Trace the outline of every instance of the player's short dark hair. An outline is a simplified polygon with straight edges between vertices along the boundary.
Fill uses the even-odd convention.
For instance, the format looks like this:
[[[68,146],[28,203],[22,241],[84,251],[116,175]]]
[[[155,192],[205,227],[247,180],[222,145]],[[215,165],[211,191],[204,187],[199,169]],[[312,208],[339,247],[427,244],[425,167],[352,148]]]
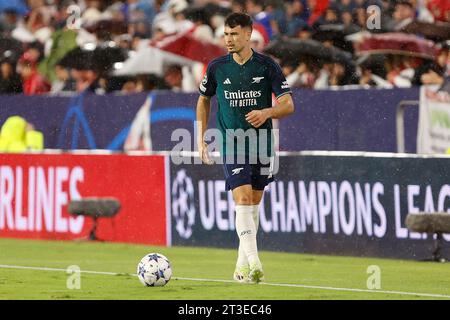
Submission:
[[[248,27],[252,30],[253,23],[252,19],[248,14],[244,13],[231,13],[226,17],[225,22],[225,26],[227,26],[231,28],[236,28],[234,27],[240,26],[243,28]]]

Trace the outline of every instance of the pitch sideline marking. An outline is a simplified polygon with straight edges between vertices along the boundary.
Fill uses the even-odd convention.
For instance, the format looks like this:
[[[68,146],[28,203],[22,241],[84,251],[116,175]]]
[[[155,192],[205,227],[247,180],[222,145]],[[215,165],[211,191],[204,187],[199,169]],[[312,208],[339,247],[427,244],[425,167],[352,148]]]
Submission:
[[[349,288],[345,288],[321,286],[307,285],[293,284],[273,283],[261,282],[260,285],[264,285],[282,287],[292,287],[308,289],[316,289],[323,290],[355,292],[374,293],[379,293],[399,295],[421,296],[425,297],[444,298],[450,299],[450,295],[426,293],[420,293],[397,291],[377,290]],[[0,268],[33,270],[46,271],[50,271],[67,272],[67,269],[58,268],[42,267],[4,265],[0,264]],[[212,279],[191,278],[179,277],[172,277],[173,280],[197,281],[204,282],[213,282],[232,283],[236,284],[236,281],[232,280]],[[81,273],[89,274],[108,275],[112,275],[116,276],[120,275],[137,276],[137,274],[107,272],[83,270],[80,270]]]

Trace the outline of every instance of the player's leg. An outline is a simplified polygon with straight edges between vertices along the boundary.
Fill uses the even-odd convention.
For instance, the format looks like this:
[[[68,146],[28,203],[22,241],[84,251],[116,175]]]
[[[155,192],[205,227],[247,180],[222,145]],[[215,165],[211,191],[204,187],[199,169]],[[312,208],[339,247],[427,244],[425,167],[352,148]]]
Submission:
[[[251,202],[252,210],[252,215],[255,225],[256,229],[256,233],[258,232],[259,224],[259,204],[262,198],[262,196],[264,191],[258,190],[252,190],[252,204]],[[239,245],[237,265],[238,267],[247,266],[248,264],[248,260],[242,245],[241,242]]]
[[[258,283],[259,282],[264,281],[264,274],[261,261],[260,261],[257,248],[257,244],[256,237],[259,225],[259,205],[261,201],[263,194],[264,190],[256,190],[252,189],[252,199],[249,212],[250,210],[252,220],[255,227],[255,234],[254,238],[253,251],[250,253],[253,254],[253,258],[249,256],[247,251],[244,250],[248,258],[248,282]],[[242,240],[241,242],[243,245],[244,243]]]
[[[264,165],[260,163],[255,164],[251,165],[252,171],[251,179],[252,183],[252,215],[257,232],[259,223],[259,205],[262,199],[264,192],[265,187],[274,180],[272,173],[272,160],[268,165]],[[264,273],[261,262],[258,257],[258,261],[252,262],[251,263],[249,259],[249,277],[250,281],[257,282],[264,281]],[[263,168],[267,169],[269,170],[260,170]],[[256,239],[256,233],[255,235],[255,241]],[[268,174],[264,173],[267,172]]]
[[[256,231],[258,231],[259,225],[259,207],[262,197],[264,193],[264,190],[257,190],[253,189],[252,192],[252,205],[253,209],[252,214],[254,222],[256,227]]]
[[[251,211],[250,212],[252,192],[251,181],[251,169],[249,165],[233,163],[224,163],[224,171],[226,179],[226,184],[227,190],[232,190],[234,199],[236,216],[235,221],[237,234],[240,234],[239,230],[244,229],[246,224],[248,224],[247,218],[249,218],[252,223],[254,229],[254,224]],[[240,282],[248,282],[249,276],[249,266],[244,244],[240,237],[239,243],[238,258],[236,264],[236,268],[233,277],[236,280]]]
[[[235,279],[239,281],[243,281],[247,280],[249,271],[248,261],[247,256],[244,249],[243,244],[241,241],[239,241],[238,256],[236,264]],[[235,199],[235,205],[241,204],[242,206],[243,201],[241,200],[247,200],[241,198],[238,203]],[[242,187],[247,190],[245,191],[251,191],[248,189],[251,189],[251,185],[247,185]],[[240,189],[239,190],[235,192],[239,192],[239,196],[241,196],[241,194]],[[237,217],[237,213],[236,211],[236,215]]]
[[[255,206],[253,204],[253,192],[251,184],[249,184],[236,187],[233,191],[233,196],[235,203],[236,216],[235,220],[236,224],[236,230],[239,236],[241,249],[240,253],[242,257],[244,253],[248,262],[248,277],[252,269],[252,267],[262,271],[261,263],[259,259],[257,247],[256,236],[257,228],[255,224],[254,217]],[[237,270],[246,268],[246,265],[237,265]],[[238,259],[238,263],[244,260]]]

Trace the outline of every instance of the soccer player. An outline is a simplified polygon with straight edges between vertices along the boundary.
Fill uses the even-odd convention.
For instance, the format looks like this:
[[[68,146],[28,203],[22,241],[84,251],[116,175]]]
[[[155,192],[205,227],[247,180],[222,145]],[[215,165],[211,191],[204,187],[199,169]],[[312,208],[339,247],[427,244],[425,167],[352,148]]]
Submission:
[[[259,205],[266,185],[273,181],[273,174],[272,119],[278,119],[295,112],[290,88],[278,64],[269,57],[255,51],[250,46],[253,22],[249,15],[242,13],[232,13],[226,18],[224,31],[226,48],[230,54],[215,59],[210,62],[199,89],[200,95],[197,104],[197,143],[200,156],[204,163],[212,164],[204,137],[208,123],[212,96],[216,95],[218,103],[217,125],[222,135],[221,155],[224,160],[223,166],[226,179],[227,190],[232,190],[236,214],[235,222],[240,244],[234,277],[235,281],[257,283],[264,280],[263,267],[258,255],[256,236],[259,223]],[[276,95],[277,107],[272,107],[272,92]],[[261,161],[261,153],[269,157],[271,161]],[[258,154],[257,161],[251,160],[254,153]],[[264,130],[269,133],[263,135]]]

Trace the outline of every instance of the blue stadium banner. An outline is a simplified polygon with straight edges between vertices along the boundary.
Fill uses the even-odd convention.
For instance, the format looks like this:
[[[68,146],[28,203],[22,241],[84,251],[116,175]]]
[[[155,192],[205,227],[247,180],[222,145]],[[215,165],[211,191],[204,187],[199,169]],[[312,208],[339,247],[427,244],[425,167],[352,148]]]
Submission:
[[[411,232],[404,226],[407,213],[426,212],[450,212],[450,158],[390,156],[386,154],[372,153],[370,157],[355,153],[302,153],[304,154],[280,157],[280,168],[275,180],[266,190],[260,210],[260,222],[258,236],[258,247],[262,250],[345,255],[416,259],[430,258],[433,244],[433,236]],[[172,245],[203,246],[237,248],[238,240],[234,225],[234,206],[231,192],[226,192],[222,165],[175,164],[171,162],[169,187]],[[443,255],[449,257],[450,235],[445,235]]]
[[[195,110],[198,93],[185,94],[166,91],[125,95],[105,94],[107,95],[82,94],[69,97],[61,96],[26,96],[22,95],[0,96],[0,125],[10,116],[17,115],[22,116],[44,134],[46,149],[106,149],[114,151],[122,151],[133,121],[146,100],[151,100],[149,121],[151,128],[152,149],[156,151],[169,151],[177,144],[170,139],[175,129],[186,129],[192,136],[194,132]],[[294,114],[280,121],[280,150],[289,151],[314,150],[368,151],[379,152],[396,152],[395,126],[396,122],[396,105],[403,100],[418,100],[419,92],[417,88],[408,89],[370,90],[365,89],[336,91],[332,90],[309,90],[297,89],[292,92],[296,110]],[[414,152],[416,148],[417,126],[418,112],[417,108],[408,108],[405,113],[405,146],[407,152]],[[211,127],[215,126],[217,105],[214,98],[211,113]]]

